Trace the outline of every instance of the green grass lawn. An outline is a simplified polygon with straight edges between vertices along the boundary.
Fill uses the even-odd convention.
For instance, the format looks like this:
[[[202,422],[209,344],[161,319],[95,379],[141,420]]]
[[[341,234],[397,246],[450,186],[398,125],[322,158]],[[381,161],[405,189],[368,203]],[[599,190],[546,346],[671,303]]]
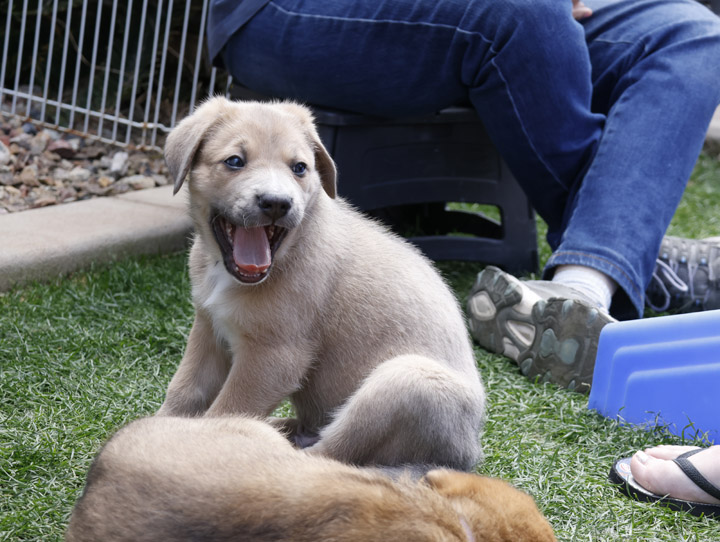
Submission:
[[[126,261],[44,285],[32,285],[0,296],[0,540],[60,541],[72,506],[81,491],[93,454],[113,431],[133,418],[153,413],[162,402],[165,388],[181,357],[192,316],[184,253],[171,256]],[[662,429],[642,431],[621,426],[587,409],[587,396],[527,381],[509,360],[477,349],[478,365],[488,389],[489,417],[483,437],[486,459],[477,471],[507,479],[533,495],[563,541],[720,541],[720,521],[697,518],[628,499],[608,483],[607,474],[613,461],[640,448],[663,442],[683,442]],[[670,230],[672,234],[697,237],[720,234],[720,162],[704,156],[699,162],[689,188]],[[462,301],[480,267],[465,263],[442,263],[441,268]],[[685,442],[697,438],[691,430]]]

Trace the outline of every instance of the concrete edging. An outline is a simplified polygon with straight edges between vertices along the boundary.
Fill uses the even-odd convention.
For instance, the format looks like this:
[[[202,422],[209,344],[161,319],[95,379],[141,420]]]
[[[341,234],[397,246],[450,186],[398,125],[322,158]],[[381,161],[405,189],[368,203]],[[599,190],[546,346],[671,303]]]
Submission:
[[[92,263],[106,263],[129,255],[166,253],[181,250],[187,246],[192,224],[186,212],[186,196],[184,191],[173,198],[171,185],[110,197],[104,197],[15,213],[0,215],[0,292],[34,280],[44,280],[85,268]]]

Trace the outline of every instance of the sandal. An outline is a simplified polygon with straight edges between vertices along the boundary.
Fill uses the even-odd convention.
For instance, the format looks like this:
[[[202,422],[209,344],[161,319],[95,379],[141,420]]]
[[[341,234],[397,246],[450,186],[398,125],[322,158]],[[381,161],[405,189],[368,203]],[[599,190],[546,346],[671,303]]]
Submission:
[[[609,478],[612,483],[617,485],[620,490],[629,497],[646,502],[656,502],[667,506],[672,509],[686,511],[693,515],[709,517],[720,519],[720,504],[704,503],[678,499],[665,495],[658,495],[642,487],[632,476],[630,466],[630,458],[622,458],[614,463],[610,471]],[[673,460],[688,478],[704,491],[714,497],[720,500],[720,489],[705,478],[687,458],[703,450],[703,447],[682,454]]]

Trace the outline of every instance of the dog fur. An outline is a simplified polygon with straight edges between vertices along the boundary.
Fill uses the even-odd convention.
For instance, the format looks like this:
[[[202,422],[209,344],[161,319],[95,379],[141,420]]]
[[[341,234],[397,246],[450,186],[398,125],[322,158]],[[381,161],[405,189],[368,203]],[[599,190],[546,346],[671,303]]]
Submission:
[[[289,396],[298,418],[279,422],[297,443],[316,453],[354,464],[433,464],[468,470],[482,457],[478,439],[485,413],[485,395],[461,311],[453,295],[429,261],[417,249],[353,209],[336,194],[336,168],[318,136],[309,109],[294,103],[232,102],[224,98],[212,98],[177,125],[166,141],[166,160],[177,192],[188,175],[190,209],[195,231],[189,266],[196,314],[185,353],[158,414],[180,416],[270,415],[282,400]],[[284,237],[278,247],[274,244],[279,231]]]
[[[111,438],[99,453],[89,471],[86,487],[73,512],[66,535],[67,542],[221,541],[240,540],[249,542],[270,541],[401,541],[550,542],[555,540],[551,526],[538,510],[532,498],[501,480],[448,470],[432,470],[418,483],[405,478],[394,482],[374,469],[361,469],[298,450],[266,423],[242,417],[212,418],[154,417],[134,421]]]

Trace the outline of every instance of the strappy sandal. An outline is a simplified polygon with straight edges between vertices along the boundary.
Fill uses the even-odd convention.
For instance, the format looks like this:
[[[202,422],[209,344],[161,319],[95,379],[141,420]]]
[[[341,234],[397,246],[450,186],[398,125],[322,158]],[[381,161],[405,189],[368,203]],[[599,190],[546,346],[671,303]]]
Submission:
[[[632,498],[646,502],[656,502],[667,506],[672,509],[686,511],[693,515],[709,517],[720,519],[720,505],[716,504],[695,502],[656,494],[651,492],[640,485],[631,474],[630,465],[631,458],[622,458],[614,463],[610,471],[609,478],[612,483],[617,485],[622,492]],[[720,499],[720,488],[708,481],[687,458],[704,450],[704,447],[683,453],[673,460],[688,478],[704,491],[715,498]]]

